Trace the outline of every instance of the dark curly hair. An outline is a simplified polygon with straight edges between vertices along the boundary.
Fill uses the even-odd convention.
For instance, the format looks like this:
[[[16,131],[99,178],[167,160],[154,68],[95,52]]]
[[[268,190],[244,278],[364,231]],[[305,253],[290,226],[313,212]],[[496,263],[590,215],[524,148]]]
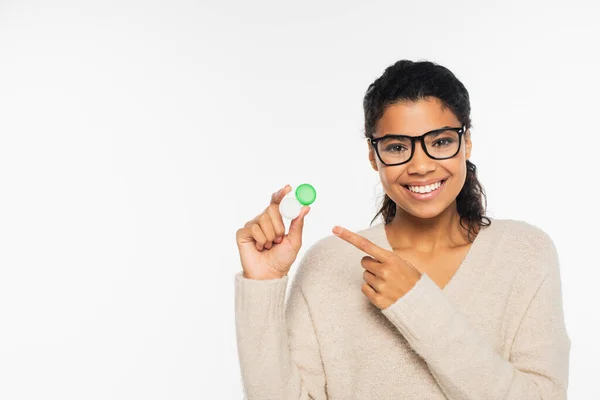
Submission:
[[[471,127],[469,94],[465,87],[450,70],[438,64],[428,61],[419,61],[401,60],[386,68],[382,76],[369,85],[363,101],[365,120],[365,129],[364,133],[366,138],[373,138],[377,124],[387,107],[402,102],[415,102],[425,98],[434,97],[441,101],[443,107],[450,109],[461,123],[467,130]],[[469,240],[473,241],[476,234],[481,226],[487,226],[491,224],[490,219],[485,216],[487,201],[484,189],[478,179],[476,166],[466,159],[467,172],[466,181],[456,199],[461,226],[468,231]],[[385,224],[391,223],[396,213],[396,203],[384,192],[384,198],[380,209],[371,222],[371,226],[381,213]]]

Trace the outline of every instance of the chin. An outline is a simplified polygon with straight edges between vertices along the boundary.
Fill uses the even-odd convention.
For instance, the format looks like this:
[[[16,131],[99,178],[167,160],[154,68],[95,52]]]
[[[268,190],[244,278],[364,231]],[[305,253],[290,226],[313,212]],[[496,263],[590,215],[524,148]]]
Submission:
[[[404,200],[398,204],[401,209],[412,216],[421,219],[432,219],[437,217],[446,212],[453,206],[454,202],[450,201],[451,202],[447,203],[442,199],[435,199],[438,200],[427,204],[415,204],[412,202],[408,202]]]
[[[422,219],[432,219],[437,217],[443,213],[445,209],[437,207],[418,207],[416,208],[412,208],[404,209],[406,212],[417,218]]]

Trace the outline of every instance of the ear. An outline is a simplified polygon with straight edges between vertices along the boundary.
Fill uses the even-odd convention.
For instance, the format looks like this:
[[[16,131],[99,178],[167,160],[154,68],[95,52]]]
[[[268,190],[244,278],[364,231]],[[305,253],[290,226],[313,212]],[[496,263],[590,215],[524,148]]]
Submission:
[[[470,130],[471,129],[467,130],[464,136],[465,141],[465,145],[466,151],[465,157],[468,161],[469,157],[470,159],[471,153],[472,144]]]
[[[373,170],[378,171],[378,167],[377,164],[375,151],[372,146],[371,143],[367,142],[368,148],[368,157]]]

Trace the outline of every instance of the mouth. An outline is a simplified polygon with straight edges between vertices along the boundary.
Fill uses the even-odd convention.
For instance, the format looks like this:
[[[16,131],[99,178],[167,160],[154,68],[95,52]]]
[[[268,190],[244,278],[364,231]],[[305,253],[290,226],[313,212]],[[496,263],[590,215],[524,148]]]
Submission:
[[[402,185],[410,195],[414,198],[422,200],[423,199],[430,199],[434,197],[440,190],[444,185],[448,178],[436,182],[432,184],[422,186]]]

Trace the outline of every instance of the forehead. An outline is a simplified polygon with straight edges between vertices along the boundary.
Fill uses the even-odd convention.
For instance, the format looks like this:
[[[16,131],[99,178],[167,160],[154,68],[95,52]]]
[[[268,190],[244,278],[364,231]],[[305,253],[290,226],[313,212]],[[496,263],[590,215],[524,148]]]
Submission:
[[[460,127],[460,122],[449,108],[443,109],[442,104],[438,99],[432,98],[428,98],[413,102],[404,102],[389,106],[385,111],[382,117],[378,122],[375,136],[378,137],[388,134],[403,134],[411,136],[418,136],[425,132],[437,129],[445,126]]]

